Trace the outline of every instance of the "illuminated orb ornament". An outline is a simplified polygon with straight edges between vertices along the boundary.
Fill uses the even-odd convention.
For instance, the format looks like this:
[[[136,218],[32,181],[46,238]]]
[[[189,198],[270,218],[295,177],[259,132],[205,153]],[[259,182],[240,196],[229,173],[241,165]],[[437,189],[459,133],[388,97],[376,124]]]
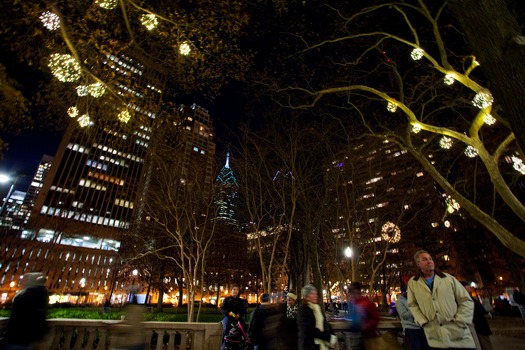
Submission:
[[[100,97],[101,96],[106,92],[106,88],[105,87],[101,82],[96,82],[98,83],[90,84],[87,88],[87,89],[90,95],[96,98]]]
[[[396,243],[400,241],[401,237],[401,231],[398,226],[391,222],[386,222],[382,227],[381,231],[382,233],[381,235],[382,239],[390,243]]]
[[[81,127],[84,127],[89,126],[93,124],[88,115],[89,114],[85,114],[83,115],[77,119],[78,122]]]
[[[191,48],[188,42],[186,41],[184,41],[179,47],[179,53],[186,56],[190,54],[191,50]]]
[[[388,111],[392,113],[396,112],[397,108],[397,105],[394,103],[389,101],[386,108],[387,108]]]
[[[449,213],[453,213],[455,211],[459,211],[460,207],[461,208],[460,204],[456,201],[449,195],[448,195],[445,200],[445,201],[447,205],[447,210]]]
[[[447,74],[444,78],[444,83],[447,85],[452,85],[455,81],[455,80],[452,74]]]
[[[472,158],[476,157],[478,154],[478,150],[472,146],[469,145],[464,151],[464,153],[467,157]]]
[[[419,123],[415,123],[412,128],[412,132],[416,134],[420,132],[421,130],[421,125]]]
[[[480,109],[483,109],[488,107],[492,105],[493,101],[493,96],[488,92],[480,92],[475,95],[475,96],[472,101],[472,104]]]
[[[88,86],[84,85],[80,85],[76,87],[76,89],[77,95],[81,97],[86,96],[89,94],[88,90]]]
[[[49,61],[48,65],[51,70],[52,74],[59,80],[63,82],[73,82],[81,78],[81,69],[80,65],[76,59],[72,56],[68,54],[60,54],[56,53],[51,55]]]
[[[118,1],[120,0],[96,0],[95,3],[96,4],[100,7],[104,9],[109,10],[115,9],[118,5]]]
[[[123,122],[124,123],[128,123],[131,117],[130,113],[126,110],[120,112],[117,117],[119,121]]]
[[[440,139],[439,143],[440,147],[444,149],[449,149],[451,148],[453,144],[453,140],[450,138],[446,136],[444,136]]]
[[[420,60],[424,55],[424,50],[420,48],[415,48],[411,53],[411,58],[415,61]]]
[[[71,118],[76,118],[78,116],[79,112],[77,107],[75,106],[73,106],[68,108],[67,113]]]
[[[58,29],[59,27],[60,29],[60,19],[58,15],[50,11],[46,11],[42,13],[40,17],[39,17],[43,24],[43,26],[49,30],[53,31]]]
[[[484,123],[488,125],[492,125],[495,124],[496,120],[492,115],[488,114],[486,115],[485,115],[484,119]]]
[[[153,14],[142,14],[140,18],[141,23],[149,30],[151,30],[157,27],[158,23],[158,21],[157,17]]]
[[[513,168],[522,174],[525,175],[525,165],[523,161],[523,160],[518,157],[514,156],[511,157],[511,158],[513,162]]]

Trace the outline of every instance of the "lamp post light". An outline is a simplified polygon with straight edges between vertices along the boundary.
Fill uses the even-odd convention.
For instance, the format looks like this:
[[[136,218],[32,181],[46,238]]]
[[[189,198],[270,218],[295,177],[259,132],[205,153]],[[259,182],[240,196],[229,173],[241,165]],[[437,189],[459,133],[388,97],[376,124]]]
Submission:
[[[349,246],[347,246],[344,251],[345,255],[349,260],[350,258],[351,270],[351,282],[355,282],[355,275],[354,260],[353,258],[354,254],[353,249]]]
[[[79,282],[79,291],[77,301],[77,305],[79,304],[81,296],[82,296],[84,288],[86,284],[86,280],[85,278],[81,278]]]
[[[12,288],[15,286],[15,282],[13,281],[11,281],[9,285],[8,293],[7,296],[6,303],[10,300],[10,296]]]
[[[15,186],[17,182],[20,177],[24,176],[24,174],[19,174],[17,175],[13,178],[5,174],[0,174],[0,183],[8,183],[12,181],[12,183],[0,209],[0,217],[2,217],[7,204],[14,190]]]
[[[138,275],[138,270],[136,269],[135,268],[132,272],[133,279],[130,287],[129,300],[127,300],[131,303],[135,302],[134,301],[134,298],[136,298],[136,294],[138,291],[138,285],[136,288],[135,285],[136,279]]]

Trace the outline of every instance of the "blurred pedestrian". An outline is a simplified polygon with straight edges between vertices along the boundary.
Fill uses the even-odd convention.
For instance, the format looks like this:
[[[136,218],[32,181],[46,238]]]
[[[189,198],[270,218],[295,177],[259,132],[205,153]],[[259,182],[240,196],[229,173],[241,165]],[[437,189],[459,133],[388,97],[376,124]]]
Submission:
[[[417,324],[423,327],[430,348],[451,349],[475,349],[475,343],[468,325],[472,323],[474,304],[470,296],[455,277],[449,274],[443,273],[435,268],[433,259],[427,251],[420,250],[413,256],[418,269],[417,275],[409,280],[407,292],[408,306]]]
[[[280,348],[279,336],[281,316],[281,312],[280,305],[270,303],[270,295],[266,293],[261,295],[261,304],[255,307],[251,315],[248,330],[249,339],[255,350],[274,350]]]
[[[485,291],[481,298],[481,301],[482,305],[484,308],[488,313],[487,317],[488,316],[491,320],[493,318],[494,314],[494,309],[489,298],[485,295],[486,291]]]
[[[23,274],[21,282],[24,289],[17,294],[14,299],[10,317],[4,332],[3,345],[3,350],[22,350],[29,349],[32,344],[41,340],[44,336],[47,330],[46,318],[49,301],[48,292],[44,285],[46,278],[41,272]]]
[[[146,350],[146,345],[143,326],[144,316],[146,309],[144,305],[138,304],[136,296],[133,295],[131,303],[128,304],[123,308],[124,314],[123,322],[116,325],[113,329],[118,338],[117,343],[117,349],[132,350]]]
[[[309,284],[302,288],[301,293],[303,300],[302,300],[297,312],[298,340],[298,350],[326,350],[330,347],[335,347],[337,341],[337,337],[331,333],[330,327],[318,303],[318,293],[316,287]]]
[[[297,349],[298,334],[297,321],[297,313],[299,302],[297,299],[297,295],[291,290],[287,295],[286,300],[286,304],[285,309],[283,313],[282,320],[282,331],[281,335],[282,341],[282,348],[286,350],[292,350]]]
[[[111,303],[109,298],[107,299],[106,300],[104,304],[104,313],[109,313],[111,309]]]
[[[471,297],[474,303],[474,309],[473,320],[474,328],[478,338],[480,346],[482,350],[494,350],[491,343],[490,336],[492,333],[486,315],[489,314],[478,299],[472,296],[471,291],[472,293],[471,286],[466,282],[461,280],[461,283],[467,291]]]
[[[377,326],[379,322],[379,314],[375,304],[362,294],[362,284],[359,282],[353,282],[348,289],[348,295],[349,301],[347,317],[351,323],[351,331],[355,333],[354,340],[359,343],[359,347],[363,348],[366,340],[377,336]]]
[[[513,290],[513,295],[512,295],[514,302],[518,304],[518,308],[522,317],[523,321],[525,321],[525,294],[521,293],[517,288]]]
[[[397,311],[400,318],[404,333],[409,344],[410,350],[428,350],[429,347],[423,330],[415,321],[413,316],[408,308],[407,293],[407,287],[406,285],[401,288],[401,293],[397,295],[396,306]]]

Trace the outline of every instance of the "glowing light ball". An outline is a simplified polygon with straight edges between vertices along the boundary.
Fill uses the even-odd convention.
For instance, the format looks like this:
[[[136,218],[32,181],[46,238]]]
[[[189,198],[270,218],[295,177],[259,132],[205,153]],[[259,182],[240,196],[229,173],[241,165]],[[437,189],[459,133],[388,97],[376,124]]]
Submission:
[[[120,112],[117,117],[119,121],[124,122],[122,123],[126,123],[130,120],[131,116],[130,114],[127,110],[123,110],[125,111]]]
[[[472,158],[476,157],[478,154],[478,150],[472,146],[468,146],[465,150],[464,153],[467,157]]]
[[[513,168],[522,174],[525,175],[525,165],[522,160],[519,157],[513,156],[511,158],[513,162]]]
[[[422,59],[424,55],[424,50],[420,48],[415,48],[411,53],[411,58],[416,61]]]
[[[42,13],[40,17],[39,17],[42,22],[44,27],[52,31],[56,30],[60,28],[60,19],[58,15],[50,11],[46,11]]]
[[[106,92],[106,88],[105,87],[101,82],[96,82],[98,83],[90,84],[87,88],[87,89],[90,95],[96,98],[100,97],[101,96]]]
[[[397,105],[396,104],[392,102],[388,102],[387,106],[387,110],[392,113],[396,112],[397,108]]]
[[[185,56],[190,54],[191,50],[191,48],[188,42],[187,43],[186,41],[182,43],[179,48],[179,52],[181,55],[185,55]]]
[[[76,59],[72,56],[68,54],[60,54],[56,53],[51,55],[49,61],[48,65],[51,70],[52,74],[59,80],[63,82],[73,82],[81,78],[81,70],[80,65]]]
[[[157,27],[158,23],[158,21],[157,17],[153,14],[142,14],[140,18],[141,23],[149,30],[151,30]]]
[[[78,122],[81,127],[84,127],[89,126],[93,124],[88,115],[86,114],[83,115],[77,119]]]
[[[421,125],[419,123],[415,123],[412,128],[412,132],[417,134],[418,133],[422,130],[421,127]]]
[[[100,7],[104,9],[109,10],[115,9],[118,5],[118,1],[120,0],[96,0],[95,3],[96,4]]]
[[[492,115],[488,114],[486,115],[485,115],[484,119],[484,123],[488,125],[492,125],[495,124],[496,120]]]
[[[440,140],[439,144],[441,148],[445,149],[449,149],[451,148],[453,144],[453,140],[450,138],[446,136],[443,136]]]
[[[89,94],[88,89],[88,87],[84,85],[80,85],[76,87],[76,89],[77,95],[81,97],[86,96]]]
[[[444,77],[444,83],[447,85],[452,85],[455,81],[454,77],[452,76],[454,75],[448,74]]]
[[[67,113],[71,118],[76,118],[78,116],[79,112],[77,107],[75,106],[73,106],[68,108]]]
[[[477,107],[481,109],[487,108],[488,107],[492,105],[493,101],[493,96],[488,92],[480,92],[475,95],[475,96],[472,101],[472,104]]]

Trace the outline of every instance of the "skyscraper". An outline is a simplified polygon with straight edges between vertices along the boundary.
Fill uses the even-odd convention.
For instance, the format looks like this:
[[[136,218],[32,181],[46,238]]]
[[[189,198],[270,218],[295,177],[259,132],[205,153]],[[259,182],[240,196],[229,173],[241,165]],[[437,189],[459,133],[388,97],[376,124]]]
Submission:
[[[239,229],[239,201],[238,184],[233,171],[230,167],[230,153],[227,152],[225,164],[216,178],[216,181],[219,188],[215,202],[217,208],[217,220],[221,221],[230,226]]]
[[[36,197],[37,197],[43,187],[44,181],[48,173],[54,158],[48,155],[44,155],[41,160],[39,165],[27,190],[26,195],[24,199],[24,205],[27,210],[27,215],[24,221],[24,228],[28,222],[32,210],[35,204]]]
[[[14,278],[28,269],[41,271],[47,275],[50,291],[62,294],[71,293],[79,296],[88,291],[99,293],[91,297],[98,300],[115,287],[117,253],[121,246],[123,232],[129,229],[144,188],[148,148],[161,99],[162,74],[147,66],[143,57],[136,59],[134,52],[117,56],[107,54],[101,69],[114,73],[118,77],[113,81],[112,96],[106,96],[99,83],[77,86],[78,103],[67,110],[72,118],[51,165],[43,181],[36,199],[27,198],[34,203],[28,227],[22,236],[34,245],[26,250],[27,267],[17,271]]]

